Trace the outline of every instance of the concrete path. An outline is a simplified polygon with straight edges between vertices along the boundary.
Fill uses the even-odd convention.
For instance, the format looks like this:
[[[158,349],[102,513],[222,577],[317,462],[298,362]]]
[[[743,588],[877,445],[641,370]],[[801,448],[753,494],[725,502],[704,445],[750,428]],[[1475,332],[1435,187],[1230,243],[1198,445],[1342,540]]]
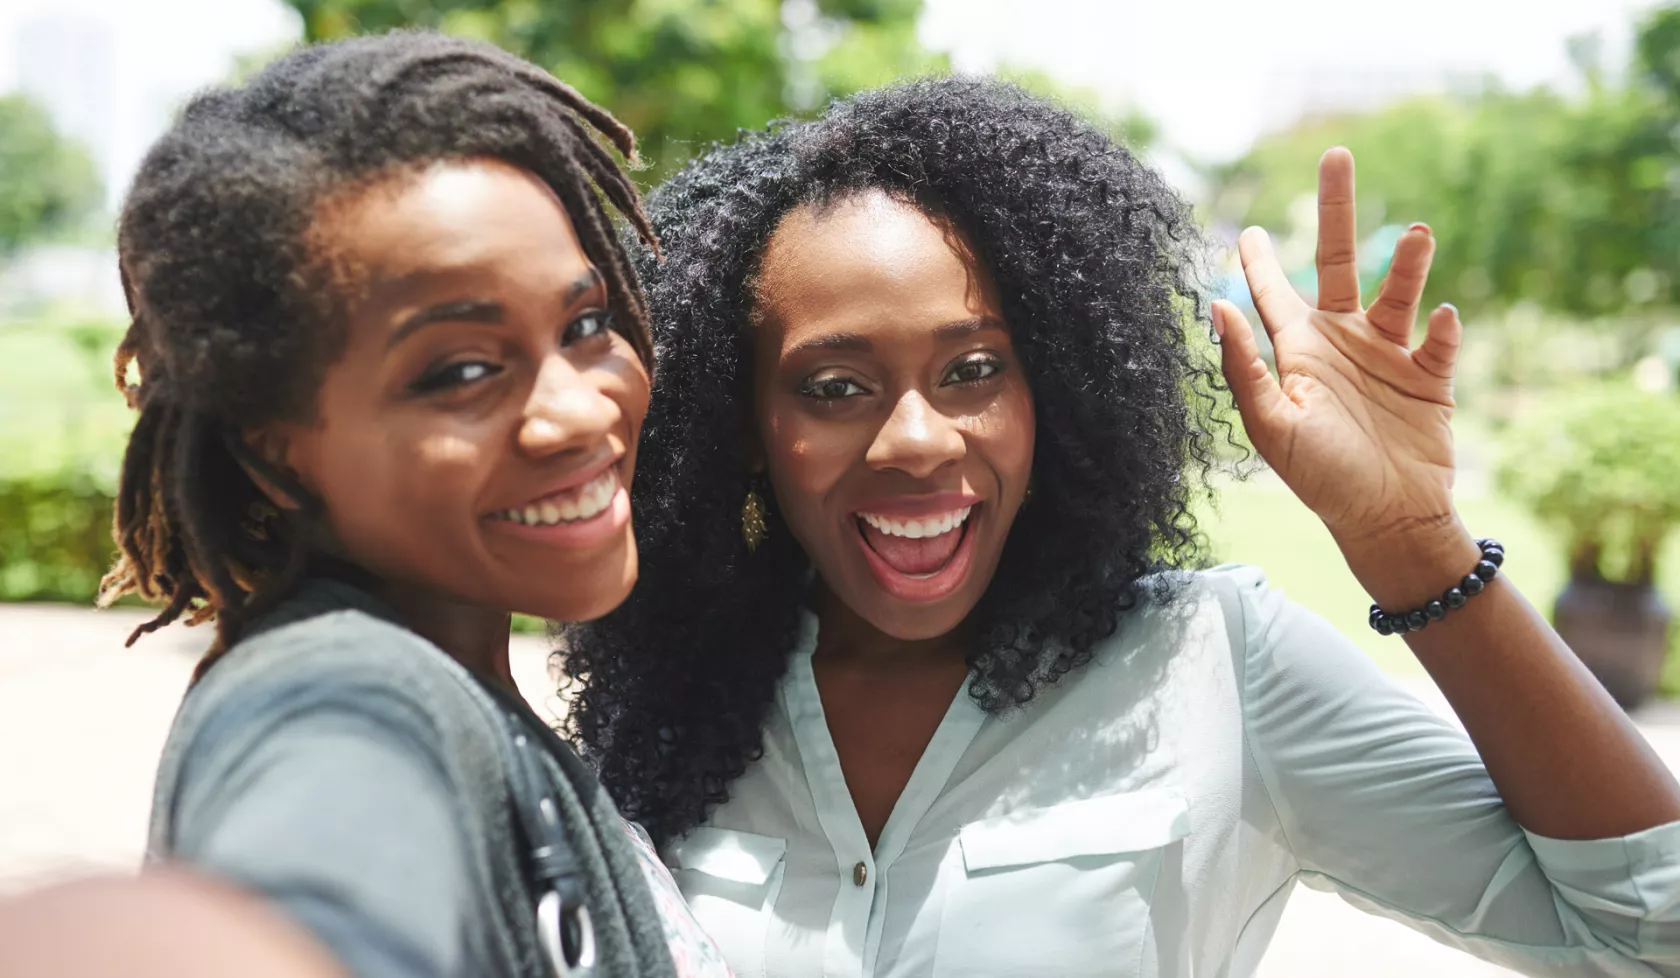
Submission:
[[[0,605],[0,893],[13,892],[46,880],[88,870],[131,869],[143,848],[153,772],[168,726],[195,659],[208,640],[207,631],[174,627],[144,639],[134,649],[122,649],[123,638],[144,616],[128,611],[91,612],[67,607]],[[1260,973],[1263,978],[1472,978],[1510,974],[1439,946],[1397,924],[1356,912],[1333,896],[1298,887]],[[554,716],[557,705],[545,668],[546,648],[540,639],[524,638],[515,640],[514,669],[519,686],[545,716]],[[1671,767],[1680,768],[1680,706],[1664,704],[1641,713],[1639,726]],[[1448,716],[1446,705],[1428,683],[1413,683],[1414,692]]]

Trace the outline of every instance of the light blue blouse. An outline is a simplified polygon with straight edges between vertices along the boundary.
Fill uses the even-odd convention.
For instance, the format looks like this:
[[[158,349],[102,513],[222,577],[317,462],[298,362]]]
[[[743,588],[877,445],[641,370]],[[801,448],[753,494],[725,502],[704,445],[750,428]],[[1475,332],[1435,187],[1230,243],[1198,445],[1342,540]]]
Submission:
[[[1089,664],[1008,716],[987,716],[962,692],[953,701],[871,852],[846,788],[810,668],[816,624],[809,618],[765,731],[764,755],[731,787],[731,799],[664,853],[687,899],[740,978],[1045,978],[1049,976],[1219,976],[1253,974],[1296,882],[1335,891],[1350,902],[1506,967],[1547,975],[1680,975],[1680,822],[1615,840],[1559,841],[1527,834],[1507,813],[1473,747],[1461,732],[1389,682],[1348,639],[1268,586],[1259,570],[1232,566],[1197,575],[1182,602],[1137,611]]]

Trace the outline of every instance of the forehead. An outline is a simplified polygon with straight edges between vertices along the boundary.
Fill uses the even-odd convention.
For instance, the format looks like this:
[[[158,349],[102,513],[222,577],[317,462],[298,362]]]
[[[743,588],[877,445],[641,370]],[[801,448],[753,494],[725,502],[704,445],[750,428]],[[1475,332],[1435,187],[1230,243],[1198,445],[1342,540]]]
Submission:
[[[444,161],[330,196],[318,207],[311,229],[311,246],[349,278],[374,292],[395,287],[459,282],[463,285],[493,277],[505,284],[541,288],[573,280],[590,266],[565,210],[551,189],[534,175],[498,160]]]
[[[1000,315],[989,276],[961,235],[948,222],[878,191],[851,196],[825,207],[802,206],[788,213],[771,237],[761,263],[756,298],[764,319],[781,326],[790,342],[811,331],[834,330],[861,332],[934,326],[983,315]]]

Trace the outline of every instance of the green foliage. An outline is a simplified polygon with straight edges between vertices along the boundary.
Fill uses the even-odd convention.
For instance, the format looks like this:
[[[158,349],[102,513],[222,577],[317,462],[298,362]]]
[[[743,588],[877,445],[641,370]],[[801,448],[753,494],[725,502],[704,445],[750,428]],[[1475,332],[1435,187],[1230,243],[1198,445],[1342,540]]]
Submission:
[[[1680,518],[1680,401],[1670,395],[1645,393],[1624,384],[1603,383],[1556,394],[1550,402],[1507,431],[1497,469],[1499,488],[1563,534],[1573,573],[1646,583],[1654,578],[1656,557],[1666,536]]]
[[[121,335],[120,323],[58,314],[44,319],[0,325],[0,600],[56,600],[90,603],[115,551],[111,535],[112,493],[124,443],[133,418],[110,381],[110,357]]]
[[[730,138],[740,128],[757,129],[776,116],[818,108],[830,98],[901,76],[944,68],[944,59],[924,52],[914,39],[919,0],[640,0],[285,0],[303,16],[307,38],[317,40],[406,26],[427,27],[491,41],[544,67],[611,111],[637,133],[653,182],[714,141]]]
[[[89,603],[97,592],[99,580],[116,555],[111,529],[113,499],[107,490],[86,477],[67,474],[62,478],[0,479],[0,601],[53,600]]]
[[[99,208],[103,193],[93,163],[82,148],[59,135],[44,112],[24,96],[0,96],[0,258],[31,240],[77,230],[82,222]]]
[[[1672,107],[1680,107],[1680,5],[1671,5],[1651,10],[1639,27],[1635,46],[1637,67],[1645,82],[1664,96]]]
[[[1584,58],[1585,93],[1570,98],[1545,89],[1511,93],[1491,86],[1475,92],[1408,99],[1371,113],[1310,119],[1261,140],[1246,156],[1214,173],[1219,193],[1213,212],[1224,220],[1283,229],[1311,222],[1317,157],[1330,145],[1346,144],[1358,158],[1361,227],[1428,221],[1437,233],[1438,249],[1426,302],[1453,301],[1472,314],[1525,301],[1587,319],[1615,317],[1636,322],[1640,312],[1680,302],[1680,87],[1680,7],[1670,6],[1651,15],[1641,27],[1635,77],[1625,85],[1608,86]],[[1295,258],[1311,266],[1311,248]]]
[[[1247,155],[1218,174],[1217,216],[1239,223],[1289,229],[1314,191],[1317,158],[1329,145],[1346,144],[1359,160],[1360,221],[1363,227],[1427,220],[1436,233],[1438,249],[1427,302],[1452,300],[1472,313],[1526,301],[1592,318],[1680,299],[1680,235],[1670,174],[1680,175],[1680,164],[1649,92],[1632,89],[1599,91],[1576,103],[1544,90],[1525,93],[1486,92],[1471,98],[1430,97],[1407,100],[1371,115],[1313,120],[1263,140]]]

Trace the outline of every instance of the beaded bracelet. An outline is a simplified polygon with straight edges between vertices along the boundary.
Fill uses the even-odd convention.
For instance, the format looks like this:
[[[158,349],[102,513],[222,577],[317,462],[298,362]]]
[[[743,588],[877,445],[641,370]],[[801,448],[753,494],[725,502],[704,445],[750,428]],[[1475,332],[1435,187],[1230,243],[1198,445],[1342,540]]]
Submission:
[[[1462,607],[1470,597],[1481,593],[1487,584],[1494,579],[1504,561],[1504,548],[1498,541],[1490,538],[1476,540],[1483,559],[1457,585],[1447,589],[1440,599],[1432,600],[1420,609],[1398,613],[1386,613],[1374,602],[1370,608],[1369,625],[1380,635],[1403,634],[1424,629],[1430,621],[1436,621],[1445,617],[1447,612]]]

